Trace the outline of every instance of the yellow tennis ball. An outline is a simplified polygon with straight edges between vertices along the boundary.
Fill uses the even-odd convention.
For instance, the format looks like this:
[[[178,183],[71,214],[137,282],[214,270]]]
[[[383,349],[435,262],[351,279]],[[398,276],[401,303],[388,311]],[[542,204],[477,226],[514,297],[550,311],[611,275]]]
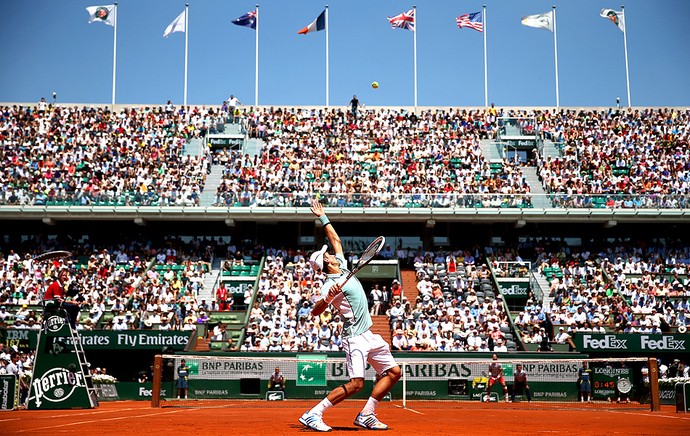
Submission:
[[[372,82],[371,86],[373,89],[377,89],[379,87],[379,83],[377,81],[373,81],[375,82]]]

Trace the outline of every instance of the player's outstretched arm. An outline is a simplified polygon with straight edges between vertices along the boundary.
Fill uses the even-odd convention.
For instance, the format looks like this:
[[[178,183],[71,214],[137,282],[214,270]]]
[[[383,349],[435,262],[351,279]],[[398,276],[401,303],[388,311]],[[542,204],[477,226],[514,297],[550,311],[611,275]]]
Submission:
[[[342,254],[343,252],[341,241],[332,224],[326,215],[320,202],[316,199],[312,201],[311,212],[320,220],[322,224],[327,238],[331,245],[333,249],[335,254]]]
[[[341,284],[335,284],[329,288],[328,294],[324,297],[316,301],[315,305],[311,312],[310,312],[312,316],[318,316],[325,311],[325,310],[330,304],[333,299],[341,290]]]

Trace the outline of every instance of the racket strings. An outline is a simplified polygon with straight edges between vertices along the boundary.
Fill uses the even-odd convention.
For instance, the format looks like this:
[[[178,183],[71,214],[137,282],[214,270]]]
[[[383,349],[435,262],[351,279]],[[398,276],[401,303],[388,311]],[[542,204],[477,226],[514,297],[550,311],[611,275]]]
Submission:
[[[362,264],[369,262],[373,258],[382,250],[386,240],[382,237],[378,237],[368,246],[361,256],[359,262]]]

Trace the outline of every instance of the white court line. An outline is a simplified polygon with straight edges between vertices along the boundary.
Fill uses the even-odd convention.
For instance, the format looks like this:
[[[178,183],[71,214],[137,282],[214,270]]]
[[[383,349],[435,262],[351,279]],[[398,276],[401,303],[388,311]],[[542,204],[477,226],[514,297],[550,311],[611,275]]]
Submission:
[[[97,410],[87,411],[75,413],[67,415],[63,414],[56,415],[32,416],[32,419],[42,419],[63,418],[66,416],[75,416],[89,415],[89,416],[97,414],[110,413],[115,413],[124,411],[137,410],[143,410],[143,408],[127,408],[125,409],[110,409],[102,410],[104,409]]]
[[[684,420],[690,420],[690,415],[683,416],[683,415],[678,416],[668,415],[657,415],[653,413],[646,415],[650,417],[663,418],[679,419]],[[621,411],[615,411],[611,410],[610,413],[628,414],[631,415],[640,416],[640,414],[638,413],[627,412]]]
[[[0,419],[0,422],[6,422],[19,420],[22,418],[10,418],[6,419]]]
[[[413,409],[408,408],[404,408],[405,409],[404,410],[421,415],[424,415],[424,413],[417,411]],[[394,407],[403,408],[402,406],[398,405],[394,405],[396,406]]]
[[[36,428],[17,430],[17,433],[32,432],[38,430],[42,430],[54,428],[61,428],[71,426],[93,423],[126,419],[135,418],[140,418],[150,416],[176,413],[187,410],[194,410],[192,409],[184,409],[182,410],[176,410],[168,412],[159,412],[146,414],[142,415],[126,416],[100,419],[96,420],[91,420],[68,423],[59,425],[48,426]]]

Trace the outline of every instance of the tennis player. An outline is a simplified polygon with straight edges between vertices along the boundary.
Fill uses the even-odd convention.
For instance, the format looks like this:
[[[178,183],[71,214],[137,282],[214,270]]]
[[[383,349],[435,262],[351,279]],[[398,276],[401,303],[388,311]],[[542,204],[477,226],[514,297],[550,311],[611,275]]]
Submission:
[[[510,402],[508,395],[508,391],[505,380],[502,365],[498,361],[497,354],[492,354],[492,361],[489,367],[489,378],[486,396],[486,402],[490,402],[490,395],[493,384],[497,381],[502,385],[506,403],[507,402]]]
[[[377,419],[375,412],[377,405],[401,377],[401,372],[390,351],[389,345],[378,335],[371,332],[372,321],[368,309],[367,298],[359,279],[353,277],[343,285],[342,283],[348,275],[347,265],[340,239],[326,215],[321,204],[316,199],[312,204],[311,210],[321,222],[328,240],[333,248],[334,254],[328,253],[326,244],[322,249],[311,254],[309,262],[315,271],[323,271],[327,278],[320,291],[320,296],[311,312],[311,316],[318,316],[330,305],[337,309],[344,319],[342,344],[346,357],[346,363],[350,381],[336,388],[324,399],[313,408],[302,415],[298,422],[314,430],[324,432],[332,430],[323,420],[323,415],[326,410],[362,390],[364,385],[365,370],[367,362],[376,370],[378,379],[366,404],[354,421],[354,425],[373,430],[385,430],[389,427]]]

